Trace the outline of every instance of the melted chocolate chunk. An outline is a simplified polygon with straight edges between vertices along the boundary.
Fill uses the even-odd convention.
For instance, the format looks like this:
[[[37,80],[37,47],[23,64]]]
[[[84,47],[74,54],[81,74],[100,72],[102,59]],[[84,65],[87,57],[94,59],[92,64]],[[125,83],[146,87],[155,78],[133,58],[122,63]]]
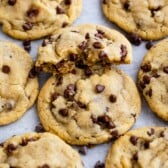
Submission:
[[[101,60],[106,60],[104,59],[108,58],[108,56],[104,51],[100,51],[99,56],[100,61]]]
[[[133,160],[138,161],[138,152],[136,152],[133,156]]]
[[[120,52],[121,56],[121,61],[124,61],[126,57],[128,52],[127,53],[127,49],[126,46],[122,44],[120,48],[121,48],[121,54]]]
[[[156,131],[152,128],[151,127],[150,131],[147,131],[147,134],[150,136],[154,134],[155,132]]]
[[[62,75],[58,75],[57,78],[57,84],[56,85],[58,86],[62,84],[63,82],[63,76]]]
[[[141,89],[144,89],[146,86],[144,82],[142,81],[140,81],[139,85]]]
[[[150,63],[147,63],[143,65],[142,64],[141,69],[144,71],[142,72],[147,72],[151,71],[151,67],[152,68]]]
[[[34,66],[33,66],[29,73],[29,76],[27,77],[31,78],[35,78],[37,75],[36,67]]]
[[[100,161],[97,161],[94,167],[95,168],[105,168],[105,164]]]
[[[23,24],[22,29],[23,27],[24,31],[27,31],[32,29],[33,25],[31,22],[25,22],[27,23]]]
[[[130,142],[134,145],[136,145],[138,140],[138,137],[134,136],[131,136],[130,138]]]
[[[151,40],[147,42],[145,46],[147,50],[148,48],[148,50],[153,46],[153,42]]]
[[[51,167],[47,164],[45,164],[39,167],[40,168],[49,168]]]
[[[91,34],[87,33],[86,32],[85,39],[90,39],[90,35]]]
[[[150,142],[149,141],[145,141],[144,146],[145,149],[148,149],[150,145]]]
[[[87,154],[87,146],[82,146],[84,147],[80,147],[78,151],[79,151],[80,154],[85,155]]]
[[[73,62],[78,60],[78,55],[77,54],[71,53],[69,56],[70,61],[74,61]]]
[[[80,50],[85,50],[86,49],[88,45],[86,41],[82,41],[84,42],[81,42],[78,46]]]
[[[105,88],[105,86],[98,84],[96,86],[96,92],[99,93],[103,92]]]
[[[113,137],[113,139],[115,139],[119,138],[119,134],[117,130],[115,130],[111,132],[111,134]]]
[[[21,140],[23,141],[19,144],[22,146],[26,146],[28,144],[28,140],[24,139]]]
[[[164,131],[161,131],[160,133],[160,137],[164,137],[165,135],[164,136]]]
[[[128,38],[131,43],[137,46],[139,46],[141,44],[142,40],[137,34],[133,33],[132,33],[128,35]]]
[[[33,8],[27,11],[27,16],[30,18],[35,17],[39,14],[39,10],[34,8],[33,10]]]
[[[124,6],[123,6],[125,10],[128,10],[130,5],[129,6],[129,2],[127,0],[124,4]]]
[[[91,76],[92,74],[92,70],[88,67],[86,67],[84,71],[86,76]]]
[[[109,99],[111,103],[115,103],[117,101],[117,97],[115,95],[111,94],[109,98]]]
[[[60,95],[60,94],[55,92],[55,94],[54,92],[51,96],[51,100],[52,102],[56,100]]]
[[[94,48],[97,49],[101,49],[102,48],[102,44],[99,42],[94,42],[93,45]]]
[[[149,95],[147,96],[152,97],[152,89],[150,88],[147,92],[146,90],[146,95]]]
[[[148,75],[144,75],[143,78],[144,85],[145,84],[149,84],[151,79]]]
[[[13,151],[17,149],[17,147],[13,144],[9,144],[6,149],[8,154],[12,153]]]
[[[65,0],[65,4],[67,5],[71,5],[72,1],[73,0]]]
[[[75,93],[76,93],[76,88],[74,84],[69,84],[65,90],[64,93],[64,98],[68,99],[69,101],[73,101]]]
[[[57,6],[56,10],[57,14],[65,14],[65,10],[62,8],[58,6]]]
[[[8,0],[8,4],[12,6],[14,6],[16,4],[17,0]]]
[[[102,0],[103,5],[104,4],[107,4],[107,0]]]
[[[167,73],[168,75],[168,66],[166,66],[163,68],[163,72]]]
[[[67,117],[68,115],[68,109],[60,109],[59,112],[60,115],[64,117]]]
[[[7,74],[11,73],[9,72],[11,71],[9,66],[7,65],[3,65],[2,68],[2,72]]]
[[[62,28],[64,28],[68,26],[68,23],[67,22],[63,22],[62,24]]]
[[[86,107],[87,106],[83,103],[79,101],[77,103],[79,107],[85,109]]]
[[[45,130],[41,123],[39,123],[35,128],[35,132],[40,133],[46,132],[45,131]]]

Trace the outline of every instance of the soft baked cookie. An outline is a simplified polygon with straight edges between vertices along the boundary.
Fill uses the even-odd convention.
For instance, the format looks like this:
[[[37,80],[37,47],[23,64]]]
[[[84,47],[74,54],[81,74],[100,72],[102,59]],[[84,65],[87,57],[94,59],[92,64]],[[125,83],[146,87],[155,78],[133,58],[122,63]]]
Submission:
[[[81,9],[82,4],[82,0],[0,0],[0,21],[2,24],[2,30],[7,34],[17,39],[27,39],[31,40],[38,39],[45,36],[49,35],[54,31],[66,26],[70,24],[79,16]]]
[[[13,137],[9,139],[5,142],[1,144],[0,149],[0,167],[3,168],[9,168],[13,167],[22,168],[83,168],[83,164],[79,155],[79,154],[68,145],[55,135],[48,133],[29,133],[22,135]]]
[[[25,112],[25,111],[33,105],[37,96],[38,92],[38,81],[36,76],[35,75],[33,66],[34,64],[32,59],[28,53],[16,45],[9,42],[0,41],[0,125],[2,125],[10,123],[15,121],[21,117]]]
[[[139,79],[139,85],[142,91],[144,96],[153,112],[155,112],[158,116],[167,121],[168,121],[168,53],[168,39],[167,39],[160,42],[151,48],[145,56],[143,60],[140,68],[138,77]]]
[[[66,74],[63,76],[51,77],[46,83],[43,87],[39,95],[38,100],[38,112],[41,122],[46,130],[56,134],[67,142],[71,144],[81,145],[88,144],[97,144],[105,142],[113,138],[117,138],[124,133],[133,125],[137,118],[140,112],[141,108],[141,103],[139,95],[136,87],[134,83],[130,77],[120,70],[112,68],[104,69],[104,72],[88,69],[87,69],[84,74],[83,70],[76,70],[71,72],[73,73]]]
[[[142,128],[130,131],[123,136],[118,139],[112,146],[107,156],[106,163],[106,168],[136,168],[167,168],[168,166],[168,128],[166,127],[145,127],[147,128]]]
[[[132,59],[132,49],[130,44],[126,38],[123,35],[116,31],[103,26],[97,25],[87,24],[89,25],[82,25],[66,28],[59,31],[54,35],[43,41],[42,46],[40,46],[38,52],[38,56],[36,64],[37,67],[41,67],[44,71],[54,73],[65,73],[70,71],[75,67],[73,66],[81,67],[87,64],[90,66],[96,63],[106,64],[107,63],[131,63]]]
[[[130,33],[134,33],[138,34],[141,38],[148,40],[156,40],[164,37],[168,35],[168,0],[116,0],[102,0],[102,6],[105,16],[111,21],[115,23],[121,28],[127,32]]]

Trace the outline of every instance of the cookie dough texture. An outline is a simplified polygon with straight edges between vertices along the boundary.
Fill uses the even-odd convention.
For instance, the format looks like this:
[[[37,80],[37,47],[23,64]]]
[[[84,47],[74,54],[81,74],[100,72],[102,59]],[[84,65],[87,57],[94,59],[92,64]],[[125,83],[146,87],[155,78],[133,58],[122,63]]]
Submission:
[[[36,64],[37,67],[41,67],[44,71],[53,73],[65,73],[69,71],[73,68],[75,63],[81,62],[89,66],[94,65],[97,63],[125,63],[129,64],[132,60],[132,49],[130,44],[126,38],[123,35],[116,31],[103,26],[87,24],[88,25],[81,25],[63,29],[61,29],[54,35],[49,38],[44,40],[42,44],[38,50],[38,56]]]
[[[144,128],[133,130],[127,133],[123,136],[118,139],[112,146],[107,156],[106,163],[106,168],[135,168],[133,167],[141,168],[139,167],[144,168],[148,167],[153,168],[167,168],[168,166],[168,154],[167,156],[168,150],[168,128],[161,127],[157,127],[149,128],[151,127],[148,127]]]
[[[141,108],[141,103],[139,95],[136,87],[133,81],[123,72],[117,69],[113,68],[114,69],[106,69],[104,72],[94,73],[89,77],[86,77],[83,72],[83,70],[79,70],[74,74],[70,73],[65,75],[61,77],[51,77],[46,83],[43,87],[38,98],[38,112],[41,122],[46,130],[53,133],[57,135],[67,142],[71,144],[81,145],[88,144],[97,144],[102,143],[114,138],[118,138],[122,134],[126,132],[135,122],[140,112]]]
[[[54,168],[58,167],[63,168],[83,168],[83,165],[80,157],[78,153],[56,136],[52,134],[48,133],[36,134],[38,133],[28,133],[23,135],[17,136],[11,138],[5,142],[3,144],[0,148],[0,167],[3,168],[17,167],[22,168]]]
[[[21,117],[34,103],[38,93],[38,81],[36,77],[32,78],[28,76],[30,76],[31,69],[33,68],[33,61],[29,54],[25,51],[19,47],[12,43],[8,42],[0,41],[0,125],[8,124],[15,121]]]
[[[142,62],[139,72],[139,85],[143,94],[149,105],[152,111],[158,115],[158,116],[167,121],[168,121],[168,53],[167,45],[168,47],[168,41],[167,39],[160,42],[151,48],[145,56]]]
[[[66,26],[70,24],[79,16],[81,9],[82,4],[82,0],[21,0],[13,1],[13,3],[11,3],[7,0],[0,0],[0,22],[2,25],[2,29],[5,33],[14,38],[23,40],[27,39],[31,40],[38,39],[45,36],[49,35],[54,31]]]
[[[102,3],[102,7],[105,15],[108,19],[116,24],[121,28],[127,32],[130,33],[136,33],[141,37],[144,39],[149,40],[156,40],[164,37],[168,35],[168,0],[158,0],[160,1],[152,0],[103,0]]]

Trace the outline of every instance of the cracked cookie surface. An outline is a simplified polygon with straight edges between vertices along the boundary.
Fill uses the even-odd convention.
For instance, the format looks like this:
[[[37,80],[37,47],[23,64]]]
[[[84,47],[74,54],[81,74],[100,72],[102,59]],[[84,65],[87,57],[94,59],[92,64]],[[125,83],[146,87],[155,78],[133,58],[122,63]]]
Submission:
[[[108,19],[116,24],[121,28],[127,32],[130,33],[134,33],[138,34],[141,38],[148,40],[156,40],[164,37],[168,35],[168,0],[158,0],[160,1],[152,0],[102,0],[102,7],[105,15]]]
[[[19,47],[12,43],[8,42],[0,41],[0,125],[3,125],[8,124],[15,121],[21,117],[34,103],[38,93],[38,82],[37,77],[32,75],[33,61],[29,54],[25,51]]]
[[[143,59],[139,72],[138,79],[139,77],[139,85],[141,90],[151,109],[151,110],[164,120],[168,121],[168,55],[168,51],[167,47],[168,43],[168,39],[161,41],[150,49]]]
[[[79,16],[81,9],[82,4],[82,0],[25,0],[15,0],[11,1],[7,0],[0,0],[0,22],[2,25],[2,30],[7,34],[14,38],[19,39],[27,39],[31,40],[38,39],[45,36],[50,35],[52,32],[57,30],[70,24]]]
[[[68,145],[55,135],[48,133],[28,133],[26,134],[12,137],[5,142],[1,144],[0,149],[0,167],[3,168],[17,167],[22,168],[54,168],[58,167],[65,168],[82,168],[84,167],[80,157],[78,153]]]
[[[56,134],[67,142],[71,144],[81,145],[88,144],[97,144],[102,143],[114,138],[118,138],[122,134],[126,132],[134,123],[139,115],[141,108],[141,103],[140,99],[139,94],[135,85],[131,78],[127,76],[124,72],[114,68],[107,68],[102,73],[98,67],[98,70],[90,70],[91,73],[87,77],[83,70],[77,69],[75,72],[56,77],[51,77],[46,83],[43,87],[38,98],[38,112],[41,122],[46,130]]]
[[[166,127],[145,127],[147,128],[142,128],[130,131],[123,136],[118,139],[112,146],[107,156],[106,163],[106,168],[124,168],[122,167],[129,168],[148,168],[146,167],[155,168],[167,168],[168,166],[168,154],[167,156],[168,150],[168,128]]]
[[[100,64],[117,63],[131,63],[132,59],[132,47],[128,41],[123,35],[116,31],[103,26],[97,25],[87,24],[89,25],[81,25],[63,29],[59,31],[54,35],[49,38],[44,40],[42,44],[38,50],[38,56],[36,64],[37,67],[41,67],[44,71],[52,73],[66,73],[72,70],[75,66],[79,67],[82,64],[86,65],[91,66],[98,63]]]

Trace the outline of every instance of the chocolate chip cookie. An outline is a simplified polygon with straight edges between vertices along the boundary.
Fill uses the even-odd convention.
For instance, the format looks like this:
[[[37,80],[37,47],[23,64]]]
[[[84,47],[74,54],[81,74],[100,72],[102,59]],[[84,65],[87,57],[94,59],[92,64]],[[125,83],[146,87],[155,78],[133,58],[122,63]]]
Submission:
[[[115,142],[112,146],[108,154],[106,161],[106,168],[119,168],[123,167],[128,168],[138,167],[147,168],[147,167],[154,168],[167,168],[168,166],[168,154],[167,156],[168,150],[168,128],[166,127],[148,127],[144,128],[133,130],[127,133],[116,141]]]
[[[153,112],[157,114],[158,116],[167,121],[168,121],[168,55],[168,51],[167,47],[168,43],[167,39],[160,42],[151,48],[145,56],[142,62],[139,72],[139,86],[144,96]]]
[[[81,25],[73,27],[62,29],[54,35],[43,41],[42,46],[39,47],[38,54],[38,58],[36,64],[36,66],[41,68],[44,71],[52,73],[66,73],[71,71],[75,67],[81,68],[85,66],[90,66],[94,65],[98,63],[104,65],[110,63],[125,63],[129,64],[132,60],[132,49],[130,44],[126,38],[123,35],[116,31],[103,26],[97,25],[93,25]]]
[[[84,70],[78,69],[62,76],[62,75],[55,77],[54,76],[49,79],[43,87],[38,98],[38,112],[41,122],[46,130],[55,134],[56,134],[70,144],[82,145],[91,144],[97,144],[105,142],[111,139],[117,138],[128,130],[135,122],[141,110],[141,101],[136,87],[132,79],[119,69],[109,67],[102,70],[90,69]]]
[[[0,41],[0,125],[8,124],[15,121],[21,117],[34,103],[38,93],[38,81],[35,73],[33,60],[32,59],[28,53],[19,47],[12,43],[8,42]]]
[[[1,0],[0,3],[0,22],[2,25],[2,29],[5,33],[14,38],[19,39],[25,40],[27,39],[31,40],[38,39],[45,36],[49,35],[54,31],[59,29],[65,27],[70,24],[79,16],[81,9],[82,4],[82,0],[25,0]]]
[[[168,0],[161,0],[159,1],[151,0],[102,0],[102,7],[105,15],[108,19],[116,24],[121,28],[127,32],[130,33],[135,33],[141,37],[142,38],[148,40],[156,40],[164,37],[168,35]]]
[[[0,167],[3,168],[17,167],[22,168],[54,168],[58,167],[63,168],[82,168],[84,167],[80,157],[78,153],[56,136],[52,134],[48,133],[29,133],[22,135],[13,137],[1,144],[0,149]]]

